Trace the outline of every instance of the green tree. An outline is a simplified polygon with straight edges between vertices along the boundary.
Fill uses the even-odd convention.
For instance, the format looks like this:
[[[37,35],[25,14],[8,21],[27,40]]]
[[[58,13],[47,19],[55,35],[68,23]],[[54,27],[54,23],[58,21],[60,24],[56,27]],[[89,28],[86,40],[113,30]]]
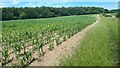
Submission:
[[[62,8],[58,7],[60,8],[48,7],[42,6],[44,7],[34,7],[36,8],[30,7],[26,7],[22,8],[24,7],[16,8],[17,7],[2,8],[2,20],[6,20],[17,19],[21,18],[22,19],[29,18],[27,19],[34,18],[46,18],[53,17],[62,16],[77,15],[91,14],[106,13],[110,13],[119,11],[117,10],[110,10],[98,7],[81,7],[83,6],[79,7],[60,7]]]
[[[5,12],[7,13],[2,13],[2,19],[7,20],[12,20],[13,16],[13,13]]]
[[[24,12],[23,11],[20,15],[20,17],[21,19],[26,18],[26,13]]]

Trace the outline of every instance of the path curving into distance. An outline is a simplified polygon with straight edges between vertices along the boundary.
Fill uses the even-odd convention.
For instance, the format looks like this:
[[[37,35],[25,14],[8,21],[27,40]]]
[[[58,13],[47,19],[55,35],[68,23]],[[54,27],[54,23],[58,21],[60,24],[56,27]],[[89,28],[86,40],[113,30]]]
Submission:
[[[54,66],[58,64],[59,64],[59,59],[64,56],[71,55],[77,47],[77,43],[81,40],[82,40],[82,39],[86,33],[86,32],[90,30],[98,23],[99,23],[100,18],[99,15],[96,15],[97,21],[90,25],[85,28],[70,38],[58,46],[55,47],[52,51],[46,52],[44,56],[41,57],[41,61],[37,61],[37,60],[30,64],[29,66]]]

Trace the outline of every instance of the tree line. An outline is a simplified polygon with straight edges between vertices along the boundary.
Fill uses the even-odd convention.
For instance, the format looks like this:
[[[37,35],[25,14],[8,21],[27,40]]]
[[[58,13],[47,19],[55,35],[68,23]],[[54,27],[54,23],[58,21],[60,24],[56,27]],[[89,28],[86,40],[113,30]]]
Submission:
[[[118,9],[118,11],[116,15],[117,19],[118,17],[120,21],[120,9]]]
[[[24,19],[39,18],[48,18],[53,17],[64,16],[77,15],[92,14],[107,13],[116,12],[114,11],[113,11],[106,9],[98,7],[66,7],[68,8],[64,7],[59,8],[53,7],[47,7],[43,6],[41,7],[33,7],[35,8],[31,7],[21,7],[17,8],[13,7],[8,7],[2,8],[2,20],[11,20],[20,19]]]

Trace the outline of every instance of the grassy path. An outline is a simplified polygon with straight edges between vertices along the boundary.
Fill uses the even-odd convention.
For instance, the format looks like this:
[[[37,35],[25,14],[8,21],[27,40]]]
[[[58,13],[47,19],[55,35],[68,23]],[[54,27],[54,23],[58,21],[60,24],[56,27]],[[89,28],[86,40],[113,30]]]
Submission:
[[[94,26],[98,23],[98,19],[96,22],[91,25],[90,25],[81,31],[70,38],[58,46],[54,48],[56,49],[53,49],[53,50],[46,53],[45,56],[43,56],[41,61],[36,61],[30,64],[32,65],[29,66],[53,66],[59,64],[59,61],[62,56],[67,56],[73,53],[76,48],[76,45],[79,40],[82,39],[86,32],[88,31]],[[99,18],[99,15],[97,15],[97,18]]]
[[[100,17],[101,19],[100,18],[100,23],[95,26],[95,27],[87,32],[82,41],[79,42],[77,49],[76,49],[74,54],[73,55],[68,57],[64,57],[64,59],[61,59],[61,61],[59,65],[62,66],[114,66],[118,63],[117,59],[118,61],[118,52],[117,54],[118,46],[118,20],[115,18],[110,17],[106,18],[101,15]]]

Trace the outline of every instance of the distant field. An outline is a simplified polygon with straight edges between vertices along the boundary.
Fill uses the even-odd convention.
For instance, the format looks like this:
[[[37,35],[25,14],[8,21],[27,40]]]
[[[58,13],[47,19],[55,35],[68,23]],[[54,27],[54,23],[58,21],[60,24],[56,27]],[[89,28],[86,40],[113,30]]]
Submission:
[[[116,13],[110,13],[115,16],[118,14]]]
[[[63,60],[62,58],[61,61],[59,65],[66,66],[113,66],[117,65],[118,61],[118,22],[117,18],[105,17],[101,16],[100,24],[99,22],[96,27],[89,31],[87,33],[83,40],[79,42],[78,47],[75,52],[76,53],[71,56],[67,57],[66,56]]]
[[[87,26],[91,24],[96,21],[95,17],[92,16],[94,15],[83,15],[79,16],[72,16],[58,17],[54,18],[38,19],[31,19],[21,20],[7,21],[3,21],[2,28],[2,39],[3,49],[2,53],[3,59],[3,64],[4,64],[9,61],[10,55],[15,55],[16,59],[17,60],[11,63],[18,65],[23,65],[29,61],[29,62],[32,61],[33,58],[37,58],[35,57],[33,57],[35,52],[38,52],[39,55],[37,57],[39,56],[40,58],[40,54],[42,54],[44,50],[43,51],[43,46],[48,44],[49,49],[52,50],[53,48],[72,36]],[[55,41],[55,45],[54,43]],[[22,53],[22,57],[21,55]]]

